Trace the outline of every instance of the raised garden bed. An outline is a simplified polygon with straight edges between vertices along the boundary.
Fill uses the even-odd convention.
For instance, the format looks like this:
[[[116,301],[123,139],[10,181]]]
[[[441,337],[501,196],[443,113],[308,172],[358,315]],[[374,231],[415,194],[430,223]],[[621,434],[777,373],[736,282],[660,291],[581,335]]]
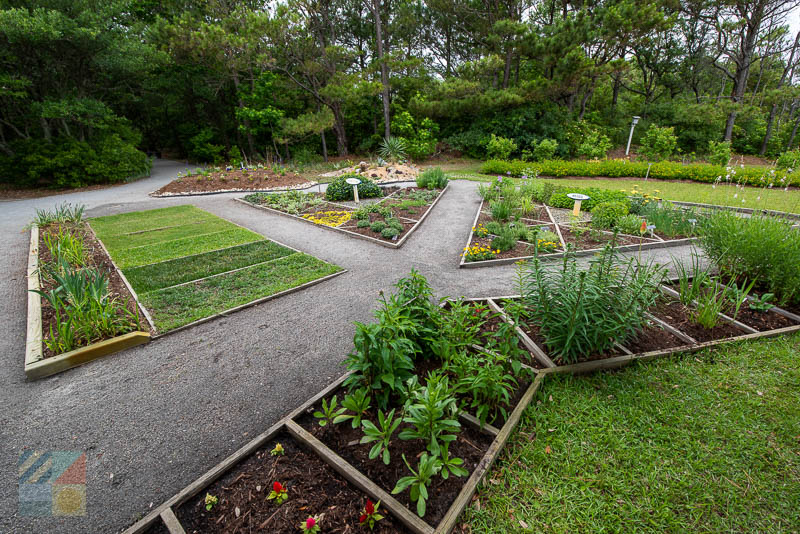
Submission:
[[[158,334],[183,328],[308,287],[345,272],[339,267],[318,259],[189,205],[94,218],[90,224],[113,258],[123,277],[130,281],[132,293],[140,302],[154,332]]]
[[[230,192],[279,191],[299,189],[304,189],[316,185],[316,182],[278,166],[257,166],[235,168],[231,167],[224,168],[216,167],[192,171],[188,169],[184,175],[180,174],[174,181],[149,194],[155,197],[186,196]]]
[[[125,280],[118,272],[104,249],[83,220],[32,226],[27,276],[28,296],[28,322],[24,370],[28,378],[40,378],[52,375],[103,356],[150,341],[151,332]]]
[[[323,227],[357,238],[366,240],[391,248],[400,248],[425,219],[447,189],[428,189],[413,187],[381,186],[385,196],[379,199],[364,199],[358,205],[354,202],[338,202],[326,201],[324,193],[292,193],[282,202],[268,194],[253,194],[237,200],[247,205]]]
[[[482,200],[477,212],[466,244],[460,257],[459,268],[472,268],[505,265],[532,259],[536,254],[538,245],[538,257],[544,260],[561,258],[568,249],[577,256],[589,256],[599,252],[612,241],[619,251],[633,251],[680,246],[693,242],[695,238],[681,235],[670,237],[656,228],[641,235],[630,235],[592,228],[586,221],[590,220],[590,214],[581,211],[581,219],[570,221],[570,211],[533,203],[526,207],[526,213],[515,212],[502,222],[495,220],[488,204]],[[497,233],[491,233],[491,223],[512,224],[520,230],[516,240],[509,248],[498,248]]]

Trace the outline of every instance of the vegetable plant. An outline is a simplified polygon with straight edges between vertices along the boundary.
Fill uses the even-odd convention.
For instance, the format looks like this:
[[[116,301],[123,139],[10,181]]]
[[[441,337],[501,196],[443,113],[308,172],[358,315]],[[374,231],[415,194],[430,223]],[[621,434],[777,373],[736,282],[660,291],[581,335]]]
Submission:
[[[392,490],[392,494],[397,494],[410,487],[410,500],[417,503],[417,513],[420,517],[424,517],[426,510],[426,502],[429,498],[428,487],[433,477],[441,471],[441,461],[435,456],[430,456],[426,453],[423,453],[419,462],[418,469],[415,471],[408,462],[404,455],[402,455],[404,462],[413,475],[400,478]]]
[[[442,447],[439,459],[441,463],[441,475],[444,480],[448,479],[451,473],[455,477],[465,477],[470,473],[463,467],[464,463],[463,459],[449,456],[449,445],[446,444]]]
[[[375,442],[369,453],[369,458],[374,459],[381,455],[384,464],[388,465],[390,460],[390,454],[388,448],[392,437],[403,420],[399,417],[395,420],[395,409],[392,409],[388,414],[384,415],[383,411],[378,410],[378,426],[366,419],[362,420],[362,424],[364,435],[359,442],[363,444]]]
[[[749,309],[760,312],[767,312],[775,306],[772,302],[774,298],[774,294],[770,293],[764,293],[760,296],[756,295],[751,295],[749,301]]]
[[[334,424],[338,424],[347,420],[351,420],[352,428],[357,428],[361,426],[363,416],[370,406],[370,398],[367,388],[360,388],[354,392],[345,396],[342,402],[342,408],[348,410],[354,414],[339,414],[334,419]]]
[[[427,443],[427,449],[434,455],[440,455],[441,443],[448,443],[456,439],[456,435],[461,426],[455,417],[457,410],[457,402],[451,391],[447,376],[432,373],[428,377],[426,385],[414,392],[405,405],[405,415],[402,421],[411,425],[400,432],[399,437],[404,440],[421,439]]]

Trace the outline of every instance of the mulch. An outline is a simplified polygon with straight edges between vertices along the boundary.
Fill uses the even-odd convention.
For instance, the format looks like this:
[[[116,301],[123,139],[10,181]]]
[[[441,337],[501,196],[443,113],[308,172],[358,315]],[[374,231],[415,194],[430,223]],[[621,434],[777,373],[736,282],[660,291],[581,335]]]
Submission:
[[[720,319],[719,323],[712,329],[708,329],[694,322],[691,318],[691,310],[679,302],[675,301],[671,302],[662,299],[658,301],[654,307],[650,310],[650,313],[693,338],[699,342],[706,342],[731,337],[745,335],[746,332],[729,323],[725,322]]]
[[[91,231],[87,227],[85,222],[79,225],[67,224],[61,226],[74,234],[78,234],[82,237],[88,257],[88,265],[99,269],[107,274],[109,281],[108,288],[110,297],[126,303],[126,309],[135,314],[138,310],[136,302],[114,267],[111,260]],[[44,234],[51,231],[58,232],[59,225],[52,224],[39,228],[39,261],[40,271],[45,264],[53,262],[53,258],[45,243]],[[42,331],[43,337],[48,337],[51,327],[55,329],[56,322],[55,311],[46,299],[42,298]],[[54,281],[40,274],[41,290],[46,292],[57,287]],[[151,331],[145,317],[140,315],[139,322],[139,330]],[[43,357],[47,358],[57,355],[43,343]],[[102,339],[95,339],[92,343],[104,340]]]
[[[244,534],[259,532],[291,533],[300,531],[299,525],[310,516],[325,515],[319,523],[322,532],[356,533],[366,530],[359,523],[359,517],[368,497],[355,488],[317,456],[292,439],[288,434],[282,433],[205,490],[179,508],[175,513],[188,534],[199,533]],[[380,512],[386,518],[376,523],[373,532],[381,534],[410,532],[381,506]],[[267,498],[275,481],[281,483],[287,490],[289,498],[279,506]],[[205,507],[206,492],[218,498],[218,504],[208,512]],[[279,442],[285,450],[285,455],[272,456],[270,452]],[[343,422],[339,427],[349,425]]]
[[[228,171],[218,171],[205,176],[201,174],[178,178],[154,192],[154,196],[194,193],[204,193],[231,190],[266,191],[282,188],[289,188],[297,186],[306,186],[316,182],[300,175],[289,172],[283,174],[274,172],[270,169],[258,169],[246,171],[239,169]]]

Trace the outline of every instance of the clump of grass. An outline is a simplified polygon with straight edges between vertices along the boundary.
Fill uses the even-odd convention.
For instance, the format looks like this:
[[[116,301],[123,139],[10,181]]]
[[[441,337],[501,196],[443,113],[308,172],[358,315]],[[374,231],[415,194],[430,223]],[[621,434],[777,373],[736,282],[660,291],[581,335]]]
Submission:
[[[85,205],[81,204],[74,205],[66,202],[55,206],[53,210],[37,209],[34,223],[39,226],[43,226],[54,223],[77,223],[82,220],[85,209]]]

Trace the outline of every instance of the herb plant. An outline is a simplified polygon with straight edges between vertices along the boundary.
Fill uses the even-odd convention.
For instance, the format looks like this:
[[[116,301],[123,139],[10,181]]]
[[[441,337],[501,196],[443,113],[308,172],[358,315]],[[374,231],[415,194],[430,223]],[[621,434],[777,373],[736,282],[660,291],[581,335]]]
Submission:
[[[342,415],[346,411],[345,408],[337,408],[337,398],[335,394],[328,403],[326,399],[323,399],[321,405],[322,410],[315,411],[313,415],[316,419],[319,419],[319,425],[323,427],[329,424],[336,424],[336,418]]]
[[[434,455],[439,455],[443,443],[448,443],[455,440],[461,426],[455,417],[457,410],[457,402],[451,391],[450,385],[447,377],[436,374],[429,374],[426,385],[418,389],[406,403],[403,421],[412,426],[401,431],[399,437],[404,440],[421,439],[427,442],[427,449]]]
[[[436,457],[423,453],[420,459],[418,469],[415,471],[410,465],[403,454],[403,460],[407,467],[411,471],[412,475],[403,477],[399,479],[392,491],[392,495],[400,493],[410,487],[410,500],[417,503],[417,513],[420,517],[424,517],[426,510],[426,502],[429,497],[427,486],[429,485],[433,477],[441,471],[441,461]]]
[[[369,453],[369,458],[374,459],[381,455],[384,464],[388,465],[390,461],[390,453],[388,448],[392,437],[403,420],[399,417],[395,420],[395,411],[393,408],[388,414],[384,415],[383,411],[378,410],[378,424],[377,426],[369,420],[363,419],[362,424],[364,435],[359,442],[363,444],[375,442]]]
[[[345,396],[342,402],[342,407],[354,414],[343,414],[337,415],[334,419],[334,424],[338,424],[347,420],[351,420],[352,428],[357,428],[361,426],[362,418],[370,406],[370,398],[367,388],[360,388],[354,392]]]

